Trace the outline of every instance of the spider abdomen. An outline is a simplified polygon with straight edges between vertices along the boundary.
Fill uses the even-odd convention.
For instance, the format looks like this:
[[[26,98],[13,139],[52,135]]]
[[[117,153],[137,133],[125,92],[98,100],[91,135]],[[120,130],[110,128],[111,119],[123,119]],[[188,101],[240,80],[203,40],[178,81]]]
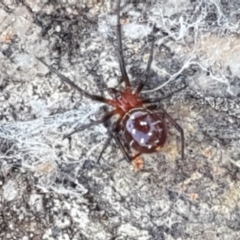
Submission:
[[[150,153],[155,152],[163,146],[166,141],[167,137],[167,129],[165,121],[163,117],[159,114],[151,111],[144,108],[134,108],[126,113],[122,121],[123,136],[130,147],[141,153]]]

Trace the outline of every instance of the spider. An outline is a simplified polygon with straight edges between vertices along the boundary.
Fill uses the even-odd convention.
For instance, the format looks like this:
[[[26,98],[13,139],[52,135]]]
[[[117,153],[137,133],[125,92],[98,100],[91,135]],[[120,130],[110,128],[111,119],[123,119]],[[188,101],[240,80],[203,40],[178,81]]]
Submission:
[[[49,65],[43,60],[37,57],[37,59],[41,62],[60,78],[61,81],[68,84],[77,90],[86,97],[96,101],[110,105],[114,109],[105,114],[101,119],[82,126],[79,128],[64,136],[64,138],[68,138],[73,134],[93,126],[107,122],[111,118],[116,115],[118,115],[118,119],[109,127],[109,135],[103,147],[97,160],[99,162],[104,152],[112,139],[114,139],[121,150],[126,159],[134,165],[134,161],[143,153],[153,153],[159,151],[164,145],[167,139],[167,131],[166,118],[180,134],[181,140],[181,158],[184,159],[184,133],[182,128],[177,123],[162,107],[159,110],[157,103],[166,98],[171,97],[173,93],[167,96],[164,96],[160,98],[154,98],[142,99],[139,95],[149,79],[151,64],[153,59],[154,41],[154,36],[152,39],[150,54],[147,64],[144,81],[141,81],[134,91],[132,89],[126,69],[123,55],[122,38],[122,34],[120,20],[120,4],[121,0],[118,0],[117,5],[117,36],[118,56],[121,75],[120,84],[124,84],[121,90],[114,88],[108,88],[114,99],[109,99],[99,95],[95,95],[87,92]],[[133,149],[135,155],[131,156],[129,152]],[[136,164],[140,164],[138,160]]]

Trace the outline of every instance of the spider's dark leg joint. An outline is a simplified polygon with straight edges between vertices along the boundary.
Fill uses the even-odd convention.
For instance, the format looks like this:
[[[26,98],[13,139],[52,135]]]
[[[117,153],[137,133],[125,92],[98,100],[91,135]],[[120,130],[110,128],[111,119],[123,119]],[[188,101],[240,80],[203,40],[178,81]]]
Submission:
[[[142,154],[140,151],[139,153],[138,153],[135,155],[131,157],[131,161],[133,161],[134,160]]]

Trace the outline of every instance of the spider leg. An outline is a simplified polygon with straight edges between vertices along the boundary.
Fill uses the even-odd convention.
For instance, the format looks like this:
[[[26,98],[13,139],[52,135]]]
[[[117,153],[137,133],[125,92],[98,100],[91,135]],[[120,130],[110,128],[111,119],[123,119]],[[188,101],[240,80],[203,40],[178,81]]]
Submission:
[[[141,153],[137,153],[135,156],[131,157],[127,152],[120,139],[116,132],[113,131],[108,137],[105,142],[103,146],[100,154],[97,160],[98,165],[99,164],[103,154],[113,137],[118,145],[119,145],[120,149],[122,152],[125,158],[130,162],[131,162],[135,159],[140,155],[141,155]]]
[[[124,145],[121,141],[119,136],[117,135],[120,129],[119,130],[119,126],[121,119],[122,118],[120,118],[117,123],[114,131],[112,131],[112,136],[115,140],[118,145],[119,146],[122,153],[127,160],[127,161],[131,162],[135,159],[140,155],[142,154],[140,152],[138,153],[134,156],[130,156],[127,151],[125,146]]]
[[[115,140],[119,146],[123,154],[128,161],[131,162],[143,153],[140,152],[133,156],[130,156],[127,152],[119,137],[115,131],[113,134],[113,136]]]
[[[82,126],[77,129],[66,135],[64,135],[63,139],[65,139],[69,137],[75,133],[76,133],[80,131],[84,130],[91,127],[105,122],[109,119],[114,115],[116,114],[116,111],[114,110],[106,114],[99,120],[86,124]]]
[[[106,140],[104,144],[100,154],[97,160],[98,164],[99,163],[101,158],[103,154],[110,142],[112,138],[114,138],[116,142],[123,154],[126,159],[127,159],[130,163],[132,159],[131,158],[125,149],[125,148],[122,143],[118,135],[117,135],[120,129],[119,130],[119,125],[122,119],[121,116],[110,130],[109,133],[110,134],[108,138]]]
[[[47,67],[48,67],[50,71],[54,73],[60,78],[62,82],[69,84],[69,85],[77,90],[81,93],[88,98],[89,98],[96,101],[109,104],[112,105],[114,105],[114,102],[112,100],[104,98],[104,97],[98,95],[94,95],[87,92],[81,88],[68,78],[63,75],[60,73],[55,69],[49,65],[44,61],[41,58],[37,57],[36,57],[37,59]]]
[[[122,118],[121,116],[116,122],[112,128],[110,132],[111,138],[114,138],[121,151],[126,159],[130,162],[131,162],[131,158],[127,152],[125,148],[118,135],[118,134],[120,130],[120,125]]]
[[[175,128],[180,134],[181,140],[181,157],[183,161],[184,159],[184,147],[185,143],[184,132],[180,125],[162,108],[161,107],[160,111],[163,115],[163,117],[167,118],[169,121]],[[153,110],[157,108],[157,106],[153,105],[151,107],[150,105],[148,109],[152,109]]]
[[[110,142],[112,139],[112,135],[109,135],[104,144],[101,151],[99,156],[97,160],[98,165],[99,164],[103,154],[108,146]]]
[[[132,161],[138,157],[143,153],[140,152],[135,155],[131,157],[131,161]]]
[[[144,99],[142,101],[143,104],[158,103],[164,99],[166,99],[172,97],[173,95],[174,94],[181,91],[187,87],[187,85],[184,86],[168,95],[158,98],[154,98]]]
[[[127,88],[129,88],[131,87],[130,83],[126,70],[125,63],[123,55],[122,40],[122,34],[120,20],[120,0],[118,0],[117,7],[117,39],[118,47],[119,63],[122,76],[122,80],[121,78],[120,83],[124,82]]]
[[[112,135],[116,142],[120,148],[121,151],[126,159],[130,162],[132,161],[131,157],[130,156],[127,152],[120,139],[118,135],[117,136],[117,132],[112,132]]]
[[[142,90],[144,86],[145,86],[149,79],[150,71],[153,58],[154,50],[154,48],[155,38],[153,34],[154,32],[155,27],[154,25],[153,30],[151,35],[152,39],[152,43],[151,46],[150,55],[148,59],[147,67],[145,73],[145,80],[140,83],[135,91],[135,95],[136,94],[138,95]]]

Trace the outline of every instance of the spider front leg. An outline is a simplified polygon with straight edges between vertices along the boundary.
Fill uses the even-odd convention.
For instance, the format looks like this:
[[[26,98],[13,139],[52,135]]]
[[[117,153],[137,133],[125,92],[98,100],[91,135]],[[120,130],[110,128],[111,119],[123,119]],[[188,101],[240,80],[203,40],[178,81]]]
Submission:
[[[46,63],[45,61],[38,57],[35,57],[50,70],[50,72],[54,73],[59,77],[61,81],[68,84],[72,87],[77,90],[81,93],[86,97],[95,101],[96,101],[108,104],[114,106],[115,102],[110,99],[105,98],[102,96],[91,94],[87,92],[81,88],[68,78]]]
[[[135,94],[138,95],[142,90],[148,81],[149,79],[150,71],[153,58],[154,50],[154,46],[155,40],[154,33],[155,25],[154,25],[151,37],[152,37],[152,41],[151,46],[150,55],[148,59],[147,67],[145,73],[145,80],[140,83],[135,91]]]
[[[123,54],[122,39],[122,33],[120,19],[120,0],[118,0],[117,7],[117,42],[118,46],[119,64],[120,68],[122,77],[120,81],[120,83],[124,82],[126,87],[130,89],[131,86],[130,83],[126,70],[126,68]]]

